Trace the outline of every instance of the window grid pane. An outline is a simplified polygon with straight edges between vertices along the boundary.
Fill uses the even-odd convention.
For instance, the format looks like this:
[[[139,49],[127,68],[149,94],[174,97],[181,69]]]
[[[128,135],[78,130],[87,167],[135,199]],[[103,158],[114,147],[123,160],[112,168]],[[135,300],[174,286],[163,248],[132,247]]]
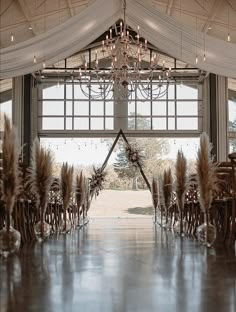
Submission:
[[[114,130],[114,122],[115,114],[120,114],[120,110],[115,109],[113,100],[105,98],[105,95],[101,91],[98,84],[94,84],[97,89],[98,97],[95,99],[85,97],[80,88],[78,81],[66,81],[58,85],[48,84],[42,85],[42,94],[43,99],[39,101],[42,113],[38,115],[42,122],[42,130],[63,130]],[[154,97],[147,100],[140,90],[136,90],[133,94],[133,100],[129,101],[127,110],[128,126],[128,130],[165,130],[180,131],[184,130],[195,131],[200,131],[202,127],[202,119],[200,115],[202,100],[198,98],[200,85],[196,82],[191,84],[174,82],[172,81],[169,85],[166,93],[156,99]],[[156,81],[151,84],[150,92],[154,92],[158,85]],[[234,130],[233,125],[231,122],[231,130]],[[91,93],[90,88],[86,92]],[[120,105],[118,101],[115,105]],[[49,118],[51,115],[51,119],[45,119],[43,118]],[[64,124],[62,128],[62,119]],[[167,86],[163,85],[163,89]],[[60,116],[65,118],[60,119]]]

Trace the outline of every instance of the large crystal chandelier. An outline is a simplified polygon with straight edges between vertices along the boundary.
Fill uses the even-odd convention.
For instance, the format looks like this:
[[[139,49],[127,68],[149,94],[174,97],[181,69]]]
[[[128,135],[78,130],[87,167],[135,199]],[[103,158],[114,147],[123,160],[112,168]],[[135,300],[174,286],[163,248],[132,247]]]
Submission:
[[[128,100],[133,98],[135,93],[141,95],[141,99],[156,99],[164,96],[167,91],[171,74],[171,68],[166,68],[164,63],[160,66],[158,63],[157,55],[150,53],[150,59],[148,63],[148,67],[144,68],[142,62],[148,51],[148,44],[147,40],[141,37],[139,26],[137,26],[137,32],[132,36],[134,32],[126,25],[126,0],[123,0],[123,20],[118,24],[111,28],[102,43],[101,49],[95,52],[94,68],[88,68],[88,64],[86,60],[81,68],[79,67],[78,78],[82,92],[88,97],[95,99],[105,97]],[[100,58],[109,60],[109,68],[103,69],[99,68],[99,62]],[[116,35],[112,36],[115,29]]]

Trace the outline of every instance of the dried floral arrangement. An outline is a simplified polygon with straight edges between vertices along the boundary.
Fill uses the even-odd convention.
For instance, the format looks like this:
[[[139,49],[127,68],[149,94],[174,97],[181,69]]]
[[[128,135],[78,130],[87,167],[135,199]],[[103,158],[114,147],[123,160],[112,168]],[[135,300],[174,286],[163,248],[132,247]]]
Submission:
[[[158,183],[156,178],[153,178],[152,181],[152,186],[151,190],[153,205],[155,209],[157,208],[159,201],[159,196]]]
[[[183,218],[185,199],[185,195],[189,185],[187,174],[187,161],[182,151],[178,151],[175,167],[176,171],[175,173],[176,175],[176,194],[177,204],[179,212],[180,218],[180,233],[182,236],[183,232]]]
[[[68,163],[63,163],[62,167],[61,168],[61,178],[60,182],[61,186],[61,193],[63,205],[63,209],[64,225],[64,229],[66,232],[67,228],[67,210],[69,206],[70,201],[72,196],[73,188],[73,174],[74,170],[73,166],[69,166]]]
[[[196,164],[197,172],[197,179],[200,198],[199,197],[200,206],[203,212],[207,213],[211,206],[214,191],[217,191],[218,187],[218,183],[219,181],[217,177],[216,166],[213,161],[213,157],[211,155],[212,146],[206,133],[202,133],[200,140],[200,147],[198,151]]]
[[[29,180],[28,182],[30,186],[32,192],[35,196],[37,201],[37,206],[40,213],[40,220],[42,225],[41,232],[43,237],[43,223],[45,220],[45,215],[48,201],[49,197],[49,193],[53,182],[53,170],[52,159],[50,151],[45,150],[42,146],[40,146],[39,140],[35,137],[32,148],[31,166],[29,169]]]
[[[80,209],[80,207],[84,204],[85,198],[84,180],[83,172],[81,170],[80,174],[77,174],[76,179],[75,196],[77,207],[79,211]]]
[[[173,181],[171,169],[169,168],[170,169],[165,169],[163,173],[162,182],[162,201],[164,206],[166,210],[168,209],[171,203],[172,191],[172,187]]]
[[[157,220],[157,209],[159,202],[159,194],[158,183],[156,178],[153,178],[152,181],[151,191],[153,204],[154,208],[154,221],[156,224]]]
[[[91,197],[92,199],[93,195],[98,196],[100,192],[103,188],[103,183],[107,174],[107,172],[102,170],[101,168],[96,168],[94,165],[93,168],[93,172],[91,176],[91,178],[89,178],[89,184]]]
[[[10,217],[15,203],[16,197],[19,191],[19,187],[20,183],[19,178],[19,173],[18,162],[20,151],[19,143],[18,143],[14,127],[11,127],[10,121],[8,117],[4,114],[4,133],[2,147],[2,158],[3,156],[2,163],[3,165],[1,179],[1,189],[2,199],[5,204],[6,212],[6,225],[8,232],[10,227]]]
[[[137,146],[132,146],[127,144],[125,147],[125,153],[129,163],[130,163],[130,165],[136,169],[144,166],[144,158],[145,158],[143,154],[142,155],[142,150]]]

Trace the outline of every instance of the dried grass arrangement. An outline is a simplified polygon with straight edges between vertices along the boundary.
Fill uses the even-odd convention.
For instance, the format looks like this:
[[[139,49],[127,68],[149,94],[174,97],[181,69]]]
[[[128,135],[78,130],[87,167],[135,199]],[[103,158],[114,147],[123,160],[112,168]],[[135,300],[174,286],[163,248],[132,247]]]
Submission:
[[[53,174],[52,157],[50,151],[45,150],[42,146],[41,147],[39,141],[36,137],[33,142],[32,149],[31,166],[29,169],[29,182],[32,193],[35,195],[37,202],[37,207],[39,211],[40,215],[40,219],[41,227],[40,231],[41,233],[41,238],[44,239],[48,234],[48,229],[46,236],[45,233],[46,228],[45,221],[45,215],[49,197],[49,192],[53,182]]]
[[[83,223],[84,225],[88,222],[88,218],[86,221],[88,211],[90,207],[92,199],[91,194],[90,185],[89,181],[85,176],[84,179],[84,193],[85,199],[84,197],[83,212]]]
[[[151,190],[152,198],[154,209],[154,222],[156,225],[157,221],[157,209],[159,202],[159,192],[158,183],[156,178],[153,178],[152,181],[152,185]]]
[[[61,186],[61,193],[63,205],[63,209],[64,227],[64,231],[67,231],[67,210],[69,206],[70,200],[72,196],[73,188],[73,174],[74,170],[73,166],[69,166],[68,163],[63,163],[62,167],[61,168],[61,182],[60,180]]]
[[[162,204],[164,205],[166,217],[166,226],[168,222],[168,210],[170,206],[172,197],[172,189],[173,181],[171,169],[170,168],[165,170],[164,169],[162,180]]]
[[[211,155],[212,146],[206,133],[203,133],[200,138],[200,147],[198,151],[196,164],[197,174],[197,179],[199,191],[200,199],[199,197],[200,206],[203,212],[206,213],[209,211],[213,198],[213,194],[218,188],[218,181],[216,169],[216,166],[213,161],[213,157]]]
[[[85,184],[85,178],[82,171],[81,170],[80,174],[77,174],[76,178],[75,195],[76,203],[77,207],[78,219],[78,224],[79,226],[80,217],[80,213],[81,209],[85,202],[86,191]]]
[[[8,233],[11,225],[11,216],[17,195],[18,195],[20,184],[18,162],[20,151],[20,147],[17,138],[15,129],[11,126],[9,118],[4,114],[4,133],[2,146],[3,158],[2,162],[3,166],[1,180],[1,187],[2,199],[5,204],[6,218],[6,226]]]
[[[185,201],[185,195],[188,188],[187,164],[187,161],[182,151],[178,151],[177,156],[175,168],[176,170],[176,196],[180,219],[180,235],[184,234],[183,233],[183,213]]]
[[[217,177],[216,166],[213,161],[211,154],[212,147],[209,141],[209,139],[206,133],[203,133],[200,138],[200,147],[198,151],[196,164],[197,172],[197,178],[199,193],[199,197],[200,207],[204,214],[204,223],[197,228],[197,234],[199,241],[208,247],[212,246],[216,238],[216,229],[214,225],[210,224],[209,219],[209,211],[211,207],[213,196],[214,191],[217,191],[219,181]]]

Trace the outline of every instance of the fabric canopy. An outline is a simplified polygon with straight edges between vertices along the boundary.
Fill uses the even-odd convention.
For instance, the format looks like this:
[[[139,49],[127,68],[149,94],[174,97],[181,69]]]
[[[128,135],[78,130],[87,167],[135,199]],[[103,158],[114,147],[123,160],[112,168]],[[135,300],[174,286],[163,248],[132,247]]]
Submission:
[[[44,59],[47,65],[53,64],[77,52],[85,47],[97,38],[114,24],[118,19],[123,17],[123,14],[120,0],[97,0],[78,15],[73,17],[66,22],[43,34],[19,44],[6,48],[0,49],[0,78],[8,78],[34,72],[41,69]],[[181,24],[172,18],[156,10],[145,1],[139,0],[127,0],[127,8],[126,12],[127,24],[135,29],[140,25],[140,34],[152,44],[164,52],[195,67],[196,53],[198,56],[198,62],[197,67],[208,72],[230,77],[236,78],[236,45],[231,43],[220,40],[196,31]],[[205,46],[206,62],[203,61],[204,49],[203,50],[205,40]],[[33,63],[34,54],[37,59],[37,64]]]

